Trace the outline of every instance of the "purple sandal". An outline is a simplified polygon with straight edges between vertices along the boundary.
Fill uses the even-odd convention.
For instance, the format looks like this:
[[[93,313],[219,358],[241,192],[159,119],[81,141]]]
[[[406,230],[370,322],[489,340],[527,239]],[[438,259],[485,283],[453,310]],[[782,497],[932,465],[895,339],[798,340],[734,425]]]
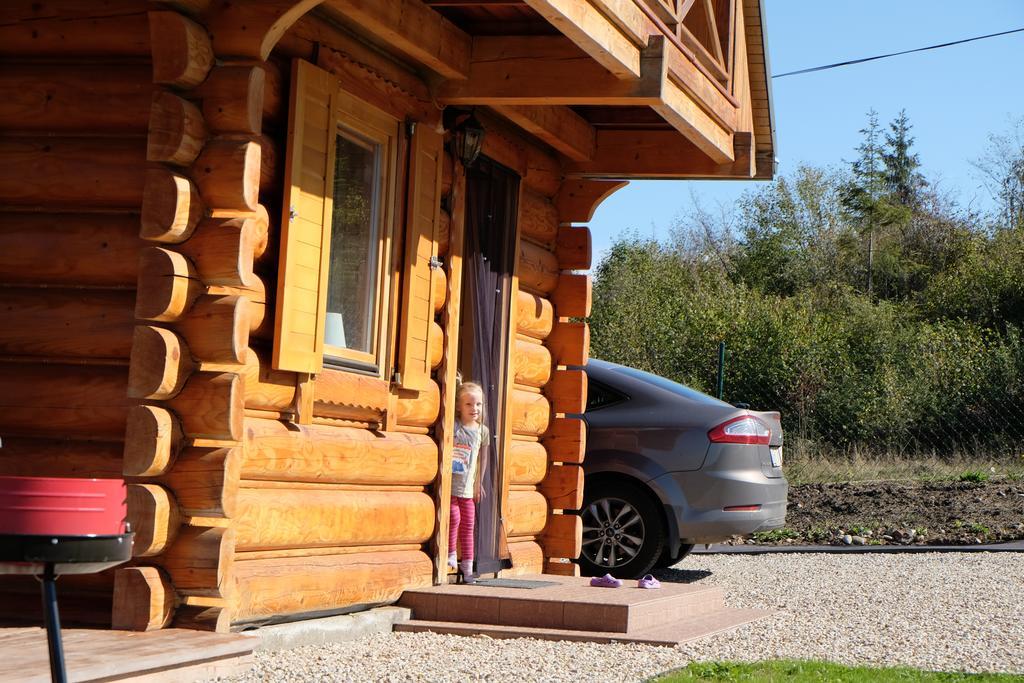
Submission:
[[[607,574],[601,577],[593,577],[590,581],[590,585],[594,587],[598,587],[617,588],[622,586],[623,584],[622,580],[616,578],[609,574]]]
[[[643,589],[661,589],[661,584],[653,575],[649,574],[641,578],[638,582],[637,587]]]

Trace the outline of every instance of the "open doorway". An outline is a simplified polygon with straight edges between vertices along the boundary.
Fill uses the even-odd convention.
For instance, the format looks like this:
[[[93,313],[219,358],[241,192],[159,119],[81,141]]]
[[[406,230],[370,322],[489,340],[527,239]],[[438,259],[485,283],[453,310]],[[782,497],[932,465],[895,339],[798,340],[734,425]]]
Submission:
[[[464,254],[463,307],[460,335],[459,368],[464,381],[474,381],[482,387],[485,408],[483,421],[489,438],[482,445],[480,455],[481,499],[476,508],[475,553],[477,574],[490,574],[501,570],[505,543],[501,512],[503,455],[502,448],[505,425],[505,385],[509,368],[508,327],[510,318],[512,281],[520,178],[514,171],[482,156],[467,172],[466,193],[466,225]]]

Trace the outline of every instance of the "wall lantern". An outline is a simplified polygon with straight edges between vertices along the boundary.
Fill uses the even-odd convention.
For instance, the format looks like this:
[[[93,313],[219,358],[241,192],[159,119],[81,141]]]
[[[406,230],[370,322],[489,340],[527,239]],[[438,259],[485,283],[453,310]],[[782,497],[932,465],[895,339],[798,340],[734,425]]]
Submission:
[[[470,110],[449,107],[444,110],[444,129],[451,131],[453,135],[452,139],[453,151],[464,167],[470,167],[478,157],[482,149],[485,134],[485,130]]]

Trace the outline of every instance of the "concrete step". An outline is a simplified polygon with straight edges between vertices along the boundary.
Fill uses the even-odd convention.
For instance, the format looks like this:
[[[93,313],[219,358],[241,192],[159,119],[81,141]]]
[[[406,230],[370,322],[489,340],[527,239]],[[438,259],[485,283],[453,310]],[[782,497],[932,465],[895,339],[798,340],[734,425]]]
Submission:
[[[662,646],[673,646],[728,631],[768,616],[770,611],[755,609],[735,609],[722,607],[699,614],[678,618],[651,628],[641,629],[624,633],[573,629],[539,628],[535,627],[421,620],[416,619],[394,625],[394,630],[404,632],[430,632],[468,636],[483,635],[493,638],[512,638],[527,637],[548,640],[562,640],[607,643],[637,643]]]
[[[665,583],[660,590],[637,589],[635,582],[626,582],[623,587],[615,589],[591,587],[587,578],[543,575],[518,577],[523,579],[555,582],[550,586],[532,589],[522,589],[475,585],[444,585],[405,591],[398,605],[412,609],[414,620],[421,622],[488,624],[494,626],[563,631],[604,632],[611,634],[635,633],[677,623],[681,620],[716,613],[724,607],[723,591],[716,586],[706,585]]]

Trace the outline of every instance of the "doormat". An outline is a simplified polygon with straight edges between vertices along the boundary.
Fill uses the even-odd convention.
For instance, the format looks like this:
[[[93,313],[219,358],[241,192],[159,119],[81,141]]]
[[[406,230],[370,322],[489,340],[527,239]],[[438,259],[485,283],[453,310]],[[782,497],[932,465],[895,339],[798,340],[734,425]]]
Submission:
[[[534,589],[559,585],[558,582],[538,580],[510,579],[506,578],[495,578],[493,579],[481,579],[470,585],[476,585],[490,587],[497,587],[523,589]]]

